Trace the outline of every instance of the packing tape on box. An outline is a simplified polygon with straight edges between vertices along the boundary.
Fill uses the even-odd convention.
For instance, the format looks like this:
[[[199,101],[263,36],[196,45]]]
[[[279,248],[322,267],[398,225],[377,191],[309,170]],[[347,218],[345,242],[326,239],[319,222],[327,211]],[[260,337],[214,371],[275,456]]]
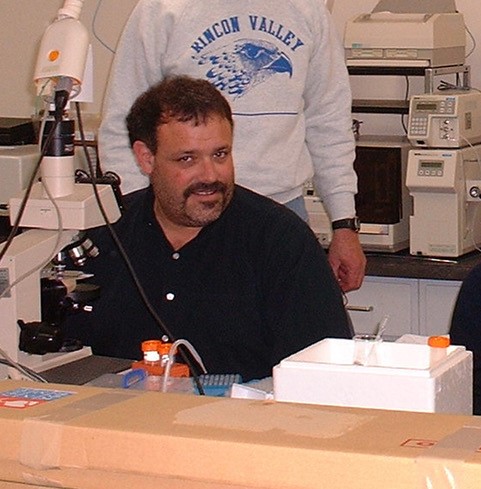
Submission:
[[[457,489],[465,487],[463,480],[464,474],[466,469],[465,464],[470,459],[481,449],[481,426],[466,426],[447,436],[438,442],[423,454],[417,457],[416,461],[421,482],[420,487],[424,489]],[[446,461],[440,464],[440,460]]]
[[[59,467],[62,446],[64,425],[73,420],[97,411],[128,400],[140,394],[131,392],[121,393],[113,391],[95,395],[72,403],[53,411],[45,416],[26,418],[23,422],[20,450],[20,462],[24,465],[38,470],[55,468]],[[78,462],[81,464],[87,460]]]
[[[179,411],[176,416],[174,423],[192,426],[207,426],[231,430],[234,429],[249,432],[264,432],[272,430],[277,430],[294,435],[323,439],[337,438],[371,421],[376,417],[372,414],[346,413],[332,412],[328,410],[322,411],[322,416],[319,416],[320,410],[306,405],[293,405],[271,401],[256,401],[248,402],[242,399],[226,399],[226,400]]]

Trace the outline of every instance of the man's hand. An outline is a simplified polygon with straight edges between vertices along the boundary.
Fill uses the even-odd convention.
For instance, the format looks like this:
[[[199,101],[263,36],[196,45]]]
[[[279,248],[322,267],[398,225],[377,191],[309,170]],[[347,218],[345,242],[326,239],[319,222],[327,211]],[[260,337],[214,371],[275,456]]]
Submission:
[[[354,231],[347,229],[338,229],[333,232],[333,236],[329,248],[328,259],[341,288],[345,292],[357,289],[361,286],[364,276],[366,263],[366,259],[360,243],[358,234]]]

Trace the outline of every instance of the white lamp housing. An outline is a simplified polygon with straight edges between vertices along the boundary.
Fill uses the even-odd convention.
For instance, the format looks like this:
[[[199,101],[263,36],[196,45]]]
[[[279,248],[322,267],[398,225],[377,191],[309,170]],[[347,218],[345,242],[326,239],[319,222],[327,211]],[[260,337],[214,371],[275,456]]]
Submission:
[[[89,35],[87,30],[79,20],[71,18],[63,18],[53,22],[46,30],[41,41],[34,76],[38,94],[49,94],[60,77],[67,77],[71,79],[77,91],[83,79],[87,57],[89,50]]]

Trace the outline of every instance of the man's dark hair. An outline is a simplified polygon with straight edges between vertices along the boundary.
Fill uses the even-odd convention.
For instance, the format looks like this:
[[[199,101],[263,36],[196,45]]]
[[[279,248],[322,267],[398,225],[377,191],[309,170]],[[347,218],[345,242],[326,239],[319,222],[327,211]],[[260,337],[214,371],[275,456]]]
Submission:
[[[195,125],[203,123],[212,115],[218,115],[227,120],[233,128],[232,112],[229,104],[223,96],[210,82],[200,79],[196,79],[186,76],[179,76],[165,79],[154,85],[136,99],[126,118],[126,122],[131,146],[138,140],[143,141],[154,155],[157,150],[157,129],[159,125],[164,124],[173,119],[181,122],[194,121]]]

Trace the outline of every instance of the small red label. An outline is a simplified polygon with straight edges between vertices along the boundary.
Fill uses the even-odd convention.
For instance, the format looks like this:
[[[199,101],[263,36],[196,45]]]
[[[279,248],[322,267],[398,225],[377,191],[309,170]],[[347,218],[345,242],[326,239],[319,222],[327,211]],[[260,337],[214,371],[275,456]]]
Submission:
[[[18,409],[23,409],[35,406],[42,404],[47,401],[37,400],[33,400],[24,398],[12,397],[0,397],[0,407],[4,407]]]
[[[401,446],[415,448],[429,448],[437,444],[438,442],[434,440],[418,439],[409,439],[407,440],[401,444]],[[481,453],[481,447],[479,447],[476,451],[477,453]]]

